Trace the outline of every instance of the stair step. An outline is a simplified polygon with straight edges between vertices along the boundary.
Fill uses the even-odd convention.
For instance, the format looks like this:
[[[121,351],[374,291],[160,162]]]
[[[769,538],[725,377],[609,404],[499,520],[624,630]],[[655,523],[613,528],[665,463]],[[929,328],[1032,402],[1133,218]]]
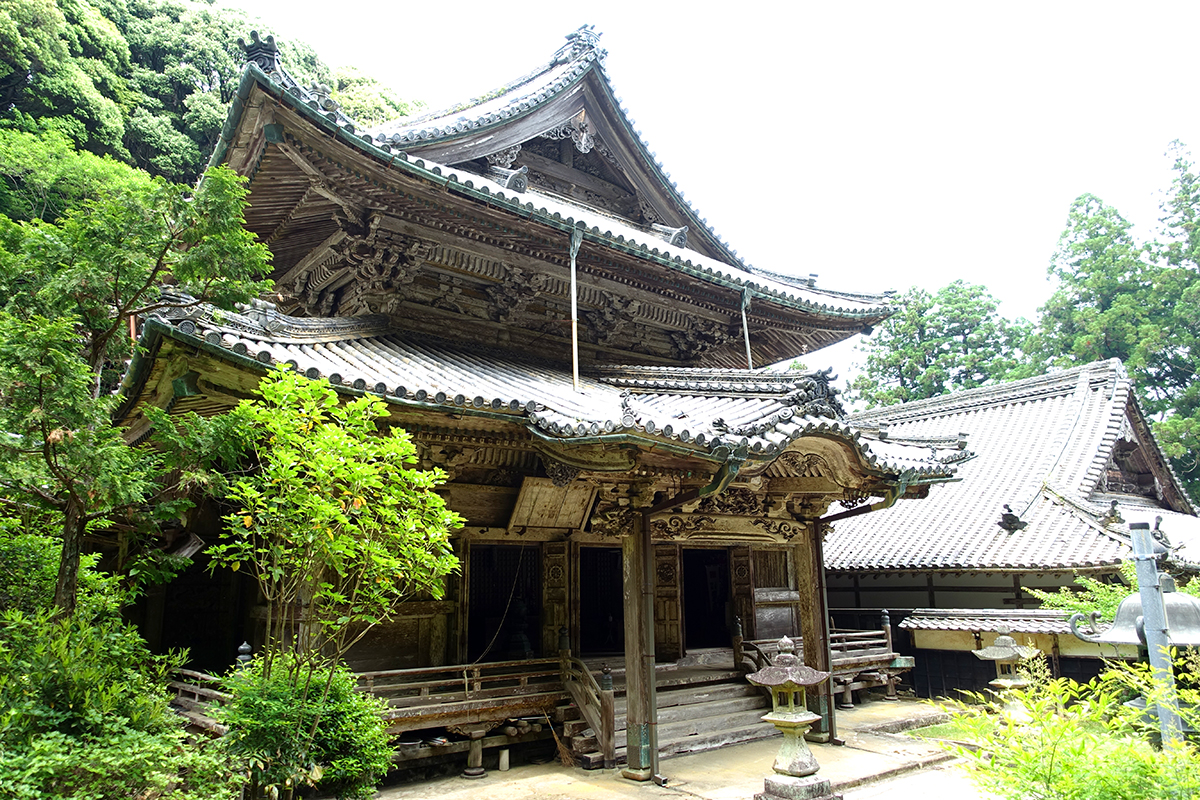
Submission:
[[[744,681],[730,682],[690,685],[666,689],[658,688],[656,692],[656,705],[660,710],[676,706],[699,704],[737,697],[767,697],[762,690]],[[614,705],[617,715],[623,715],[626,710],[626,697],[616,698]]]
[[[659,744],[660,757],[708,750],[728,745],[768,738],[780,735],[779,730],[773,726],[759,721],[757,725],[732,728],[722,731],[681,737],[673,739],[664,739],[660,737]],[[603,768],[603,756],[597,752],[576,754],[580,766],[586,769]],[[616,760],[618,764],[627,762],[627,749],[622,745],[616,749]]]
[[[658,722],[660,727],[679,722],[715,717],[725,717],[729,715],[747,711],[756,711],[760,715],[770,708],[770,702],[760,694],[736,695],[731,695],[713,700],[658,709]],[[581,743],[585,740],[593,737],[590,727],[585,720],[575,720],[564,724],[564,734]],[[626,716],[623,711],[615,716],[615,729],[619,732],[625,729]]]
[[[660,714],[658,728],[660,748],[666,743],[677,740],[685,740],[699,736],[704,737],[736,729],[771,728],[770,724],[761,722],[761,718],[767,709],[760,706],[732,711],[717,710],[713,715],[680,718],[668,721]],[[570,737],[568,744],[575,753],[597,752],[600,747],[589,729],[578,736]],[[614,738],[617,749],[623,748],[626,744],[627,732],[622,718],[618,723]]]

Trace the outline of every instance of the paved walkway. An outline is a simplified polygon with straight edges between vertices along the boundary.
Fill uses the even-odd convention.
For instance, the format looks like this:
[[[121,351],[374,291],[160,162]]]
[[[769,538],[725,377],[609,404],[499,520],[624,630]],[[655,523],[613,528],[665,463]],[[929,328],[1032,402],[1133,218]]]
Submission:
[[[763,790],[763,778],[769,773],[781,739],[777,737],[700,753],[677,756],[661,760],[660,771],[668,779],[665,787],[623,779],[618,770],[585,770],[553,764],[517,766],[505,772],[489,771],[483,779],[471,781],[453,777],[389,787],[377,794],[378,800],[413,800],[436,797],[440,800],[601,800],[747,800]],[[962,768],[935,744],[892,732],[938,721],[941,713],[929,704],[911,701],[896,703],[875,701],[838,714],[839,733],[846,745],[811,745],[821,767],[821,772],[847,800],[867,800],[874,798],[925,800],[939,795],[964,800],[991,798],[977,790]]]

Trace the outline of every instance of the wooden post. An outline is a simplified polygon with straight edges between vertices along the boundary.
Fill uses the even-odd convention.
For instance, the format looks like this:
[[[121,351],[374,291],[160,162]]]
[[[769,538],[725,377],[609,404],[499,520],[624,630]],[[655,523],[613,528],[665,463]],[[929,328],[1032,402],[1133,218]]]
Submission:
[[[733,635],[732,639],[733,657],[733,668],[738,671],[742,671],[743,649],[743,631],[740,616],[735,615],[733,622]]]
[[[487,731],[487,728],[478,728],[467,731],[469,738],[469,748],[466,768],[460,776],[469,779],[476,779],[484,777],[486,773],[483,767],[483,751],[482,740]]]
[[[623,558],[623,581],[625,612],[625,630],[627,766],[621,775],[632,780],[647,781],[653,777],[657,761],[655,724],[656,720],[653,630],[653,573],[649,565],[653,554],[649,541],[649,526],[645,514],[635,512],[631,532],[622,538]]]
[[[615,744],[615,700],[611,670],[606,662],[602,666],[602,674],[600,682],[600,705],[602,724],[605,728],[607,736],[602,742],[602,752],[605,769],[614,769],[616,765]]]
[[[804,664],[820,671],[831,672],[830,642],[819,526],[819,520],[799,519],[804,525],[804,534],[794,547],[794,561],[799,599],[799,610],[802,638]],[[833,716],[833,679],[807,693],[808,709],[822,718],[807,735],[810,740],[827,742],[836,737]]]

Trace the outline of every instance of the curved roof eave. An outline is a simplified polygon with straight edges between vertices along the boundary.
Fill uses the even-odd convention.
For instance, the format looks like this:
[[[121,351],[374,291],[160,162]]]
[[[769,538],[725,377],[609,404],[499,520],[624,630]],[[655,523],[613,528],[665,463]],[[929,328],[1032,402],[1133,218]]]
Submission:
[[[869,305],[880,298],[864,294],[862,302],[867,308],[852,309],[800,297],[801,290],[784,284],[771,285],[748,270],[727,265],[697,253],[683,254],[649,235],[641,241],[576,219],[573,215],[553,212],[476,175],[462,176],[452,169],[394,150],[387,143],[375,143],[371,137],[357,134],[352,122],[339,123],[339,114],[321,111],[316,100],[305,101],[296,87],[289,89],[267,75],[255,64],[249,63],[245,71],[209,165],[214,166],[225,160],[230,142],[242,119],[253,89],[257,87],[285,103],[338,140],[390,168],[439,186],[448,191],[513,213],[568,234],[577,227],[583,229],[584,240],[636,256],[729,290],[751,293],[751,297],[772,301],[794,310],[873,325],[891,315],[894,309],[889,304]]]
[[[434,395],[422,390],[405,390],[404,397],[380,383],[368,388],[364,379],[353,380],[314,367],[305,371],[311,378],[325,377],[339,393],[356,396],[374,394],[394,406],[422,410],[445,411],[449,406],[458,414],[521,425],[538,441],[574,446],[597,444],[628,444],[706,461],[715,465],[736,462],[750,469],[765,468],[799,439],[810,437],[830,438],[850,447],[865,473],[888,482],[908,472],[910,485],[954,481],[955,465],[931,461],[919,463],[914,459],[891,460],[874,453],[860,434],[844,422],[832,419],[805,417],[782,421],[771,431],[778,442],[763,436],[714,435],[684,439],[668,425],[660,426],[649,420],[568,424],[557,417],[563,416],[530,399],[519,398],[500,404],[440,392]],[[247,345],[253,342],[212,331],[216,336],[203,335],[193,320],[180,320],[178,326],[155,316],[146,321],[138,348],[119,390],[124,399],[117,410],[116,419],[126,418],[136,406],[163,339],[171,339],[260,374],[285,363],[300,368],[296,361],[278,361],[267,348],[253,354]]]

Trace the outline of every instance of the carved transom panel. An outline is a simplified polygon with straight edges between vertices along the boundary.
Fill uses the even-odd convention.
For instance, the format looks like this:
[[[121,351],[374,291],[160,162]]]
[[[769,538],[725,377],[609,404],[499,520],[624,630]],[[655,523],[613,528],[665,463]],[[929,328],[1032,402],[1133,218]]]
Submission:
[[[651,522],[651,536],[655,539],[673,539],[690,536],[694,534],[712,529],[716,521],[713,517],[700,515],[680,516],[676,515],[665,519],[657,519]]]
[[[831,477],[833,472],[830,466],[822,456],[814,453],[807,453],[785,452],[777,459],[776,464],[787,470],[789,474],[798,477]]]
[[[401,299],[400,288],[413,283],[422,265],[434,249],[431,243],[397,233],[378,229],[379,218],[375,216],[364,233],[351,232],[331,248],[333,254],[322,263],[301,270],[287,283],[279,287],[281,291],[293,297],[312,316],[353,316],[368,313],[395,313]]]
[[[686,330],[670,332],[674,356],[682,360],[692,360],[704,352],[724,345],[738,337],[741,333],[734,326],[707,320],[697,319]]]
[[[752,520],[752,524],[762,527],[768,533],[780,537],[786,541],[789,541],[795,537],[804,533],[804,528],[803,524],[786,520],[766,518],[761,517]]]
[[[755,516],[764,513],[764,499],[750,489],[737,487],[729,489],[717,495],[713,495],[703,498],[699,503],[696,509],[697,513],[712,513],[739,516]]]

